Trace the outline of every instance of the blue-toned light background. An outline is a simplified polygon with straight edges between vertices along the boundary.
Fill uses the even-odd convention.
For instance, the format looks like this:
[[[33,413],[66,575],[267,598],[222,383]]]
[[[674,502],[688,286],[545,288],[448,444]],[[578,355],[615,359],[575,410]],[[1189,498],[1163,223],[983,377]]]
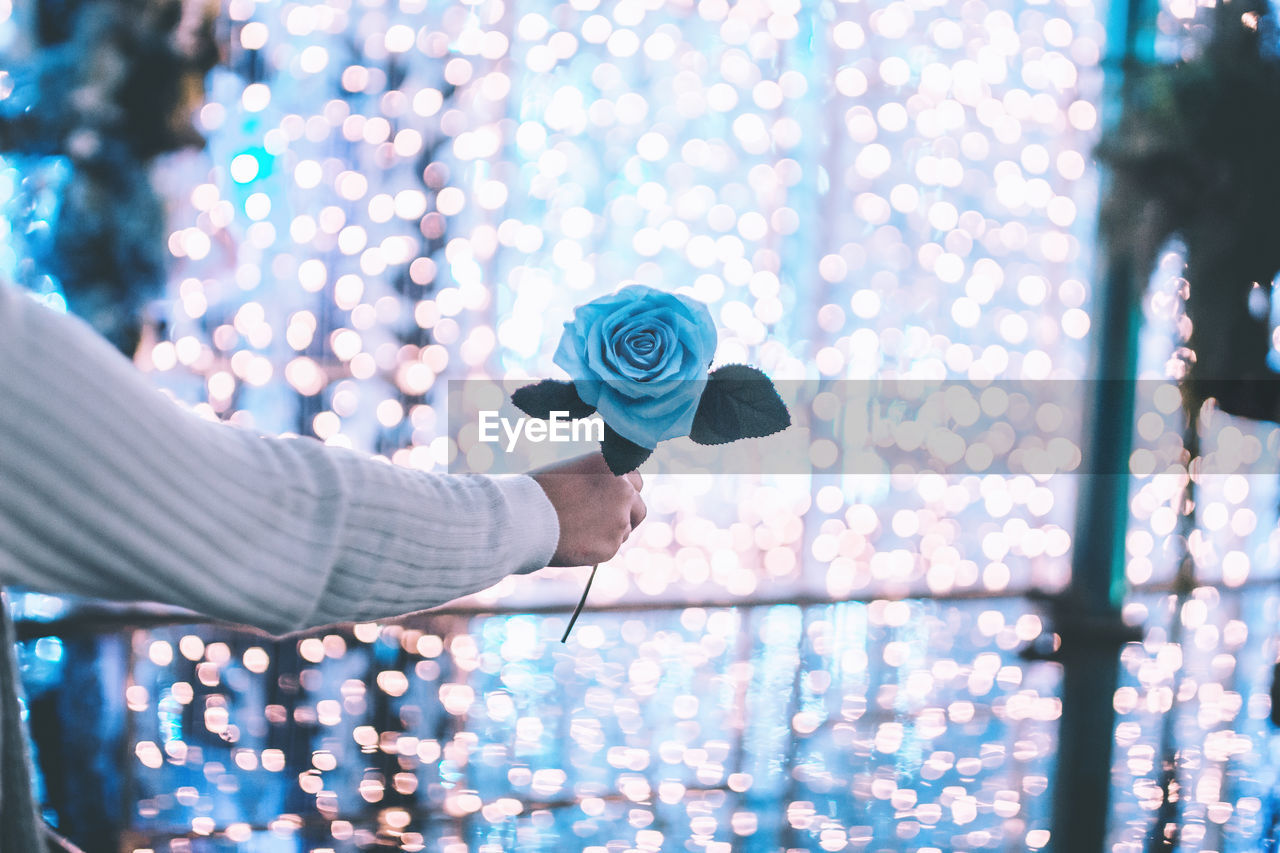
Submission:
[[[360,448],[422,470],[444,470],[451,451],[442,409],[447,378],[554,375],[550,355],[573,306],[633,279],[708,301],[721,329],[717,361],[751,361],[778,378],[884,376],[1054,379],[1084,376],[1097,185],[1090,152],[1099,132],[1104,9],[1082,0],[926,2],[427,2],[230,0],[219,23],[226,49],[196,120],[208,146],[161,160],[153,175],[168,204],[171,288],[138,366],[204,414]],[[378,841],[407,850],[1027,850],[1046,846],[1058,707],[1058,671],[1018,656],[1046,627],[1021,592],[1065,583],[1075,489],[1069,477],[842,477],[815,475],[649,482],[650,519],[600,577],[570,645],[557,643],[584,573],[565,569],[507,581],[438,615],[281,642],[207,626],[132,631],[96,684],[127,759],[83,757],[116,769],[129,850],[354,850]],[[1126,613],[1153,633],[1125,651],[1132,682],[1119,691],[1113,838],[1118,850],[1142,849],[1162,716],[1175,706],[1185,720],[1178,737],[1218,744],[1188,765],[1185,849],[1254,849],[1273,774],[1263,706],[1276,600],[1230,590],[1274,570],[1274,503],[1227,484],[1222,506],[1258,502],[1254,517],[1212,528],[1247,539],[1223,584],[1177,615],[1195,633],[1195,654],[1167,642],[1169,560],[1161,562],[1179,487],[1150,477],[1136,486],[1128,577],[1153,591],[1135,594]],[[47,224],[64,165],[26,159],[0,173],[7,233],[0,271],[58,302],[57,287],[22,251]],[[1156,275],[1149,306],[1149,369],[1163,377],[1176,315],[1176,256]],[[26,648],[33,698],[76,687],[54,639]],[[1169,53],[1195,10],[1175,4],[1160,19]]]

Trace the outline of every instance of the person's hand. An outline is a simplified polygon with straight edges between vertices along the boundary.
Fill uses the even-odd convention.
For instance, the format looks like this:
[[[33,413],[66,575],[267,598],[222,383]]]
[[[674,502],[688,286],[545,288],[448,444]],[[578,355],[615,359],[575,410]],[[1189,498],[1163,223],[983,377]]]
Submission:
[[[636,471],[617,477],[610,471],[601,454],[597,452],[535,470],[529,474],[542,488],[556,510],[560,529],[559,541],[549,566],[571,566],[594,565],[611,559],[632,531],[646,516],[646,507],[639,493],[644,481]]]

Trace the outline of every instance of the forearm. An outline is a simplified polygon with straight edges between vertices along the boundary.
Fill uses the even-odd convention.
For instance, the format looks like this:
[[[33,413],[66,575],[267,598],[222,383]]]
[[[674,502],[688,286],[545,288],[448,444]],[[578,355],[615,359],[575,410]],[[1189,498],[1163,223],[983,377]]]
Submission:
[[[424,608],[488,586],[512,572],[536,568],[550,559],[558,537],[555,512],[530,479],[461,478],[407,471],[306,439],[265,438],[183,412],[150,387],[126,360],[77,322],[35,305],[8,288],[0,287],[0,580],[52,591],[163,601],[278,632],[342,619],[366,619]]]

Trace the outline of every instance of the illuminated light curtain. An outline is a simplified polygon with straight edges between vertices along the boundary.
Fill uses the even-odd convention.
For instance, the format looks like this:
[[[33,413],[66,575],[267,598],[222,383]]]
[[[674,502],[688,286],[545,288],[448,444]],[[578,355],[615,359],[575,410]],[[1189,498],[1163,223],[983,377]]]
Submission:
[[[1145,640],[1122,649],[1122,681],[1113,701],[1117,712],[1111,840],[1118,851],[1146,850],[1152,833],[1176,840],[1178,850],[1254,850],[1275,837],[1278,808],[1274,726],[1270,723],[1276,655],[1272,633],[1280,600],[1272,591],[1277,574],[1277,487],[1280,477],[1275,448],[1280,445],[1280,430],[1273,424],[1233,417],[1208,405],[1199,412],[1196,445],[1189,444],[1179,400],[1167,399],[1140,407],[1136,425],[1147,445],[1178,453],[1193,449],[1202,460],[1241,460],[1241,474],[1205,473],[1190,484],[1185,473],[1136,455],[1125,559],[1130,591],[1124,612],[1126,622],[1144,627]],[[1154,384],[1184,373],[1189,324],[1180,302],[1189,283],[1183,277],[1183,247],[1175,241],[1165,248],[1144,301],[1146,317],[1140,375]]]
[[[1134,454],[1125,570],[1130,589],[1124,608],[1125,621],[1144,628],[1144,642],[1127,644],[1121,652],[1122,678],[1113,703],[1117,713],[1110,840],[1117,851],[1150,850],[1152,832],[1176,840],[1178,850],[1254,850],[1274,835],[1277,811],[1274,727],[1269,723],[1275,654],[1272,630],[1280,600],[1271,592],[1277,574],[1277,445],[1280,429],[1206,407],[1199,413],[1196,454],[1205,459],[1242,460],[1241,473],[1219,474],[1209,467],[1190,487],[1185,466],[1168,466],[1148,449]],[[1183,248],[1175,242],[1165,248],[1144,300],[1145,322],[1139,387],[1175,389],[1165,381],[1185,371],[1187,320],[1180,301],[1188,282],[1183,278]],[[1190,448],[1181,401],[1176,394],[1150,394],[1138,408],[1136,426],[1142,445],[1176,457]]]
[[[199,117],[208,149],[170,158],[156,174],[170,204],[173,297],[164,336],[139,357],[154,379],[208,414],[382,453],[396,463],[440,471],[448,459],[442,385],[450,377],[547,375],[559,327],[576,304],[633,279],[709,301],[722,333],[718,361],[751,360],[774,376],[1075,379],[1083,375],[1095,187],[1088,156],[1096,131],[1102,24],[1092,3],[619,3],[229,2],[222,22],[231,49]],[[363,626],[282,644],[210,628],[138,631],[121,697],[130,711],[132,822],[141,848],[226,849],[252,840],[271,849],[352,849],[380,838],[409,850],[674,849],[690,842],[727,849],[1044,848],[1058,708],[1056,671],[1018,657],[1045,629],[1020,592],[1066,581],[1072,482],[1016,476],[857,478],[821,475],[649,483],[650,519],[598,581],[573,643],[557,644],[564,617],[520,615],[531,604],[565,607],[581,588],[579,570],[509,580],[447,614],[400,626]],[[928,597],[905,602],[859,601],[906,590]]]
[[[1274,424],[1237,418],[1208,405],[1199,411],[1195,437],[1187,435],[1181,401],[1167,397],[1140,401],[1135,424],[1138,442],[1157,453],[1134,454],[1124,572],[1130,588],[1123,611],[1126,622],[1144,627],[1144,642],[1128,644],[1121,652],[1121,682],[1114,699],[1116,720],[1109,846],[1125,853],[1159,849],[1153,835],[1166,839],[1179,850],[1247,851],[1274,847],[1280,816],[1275,727],[1270,722],[1276,653],[1275,626],[1280,600],[1274,593],[1280,555],[1277,539],[1280,429]],[[1144,321],[1138,375],[1153,387],[1183,376],[1188,368],[1190,323],[1183,304],[1191,286],[1185,277],[1185,246],[1176,238],[1163,247],[1143,300]],[[1155,53],[1162,61],[1193,60],[1207,42],[1213,9],[1177,1],[1161,4],[1155,27]],[[1236,475],[1205,473],[1193,481],[1166,463],[1184,454],[1241,468]],[[1249,305],[1255,314],[1276,316],[1276,305],[1257,287]]]

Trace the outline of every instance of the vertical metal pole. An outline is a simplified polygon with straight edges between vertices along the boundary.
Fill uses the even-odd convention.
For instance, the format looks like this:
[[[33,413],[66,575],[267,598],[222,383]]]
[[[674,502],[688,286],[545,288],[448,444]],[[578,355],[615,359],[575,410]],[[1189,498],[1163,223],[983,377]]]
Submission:
[[[1118,654],[1124,627],[1120,614],[1124,575],[1124,541],[1129,513],[1127,459],[1130,451],[1135,389],[1131,379],[1116,377],[1113,371],[1134,366],[1137,324],[1127,263],[1111,264],[1096,310],[1099,364],[1109,366],[1090,383],[1086,473],[1080,477],[1071,585],[1059,601],[1054,621],[1062,642],[1058,657],[1063,667],[1062,700],[1051,836],[1053,850],[1062,853],[1104,853],[1111,778],[1111,753],[1114,725],[1113,697],[1118,681]]]
[[[1131,451],[1141,294],[1146,271],[1135,269],[1131,253],[1110,244],[1106,233],[1099,233],[1100,271],[1093,312],[1095,334],[1088,392],[1083,468],[1079,489],[1070,587],[1058,600],[1056,624],[1062,643],[1058,659],[1063,664],[1062,709],[1052,814],[1051,847],[1057,853],[1105,853],[1111,779],[1111,759],[1114,725],[1113,698],[1119,675],[1119,650],[1126,636],[1120,612],[1124,591],[1124,544],[1128,518],[1128,458]],[[1152,38],[1158,6],[1151,0],[1117,0],[1109,14],[1105,89],[1102,113],[1105,128],[1113,127],[1125,105],[1128,73],[1138,64],[1153,61]]]

